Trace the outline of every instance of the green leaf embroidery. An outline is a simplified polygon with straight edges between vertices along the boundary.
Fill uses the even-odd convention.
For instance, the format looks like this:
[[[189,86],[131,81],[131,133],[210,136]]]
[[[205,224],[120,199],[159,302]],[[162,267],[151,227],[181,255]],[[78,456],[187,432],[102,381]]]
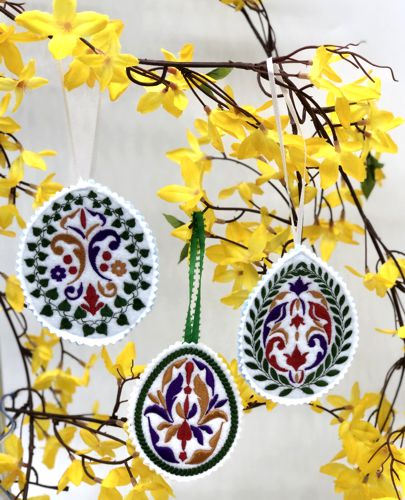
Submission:
[[[48,304],[46,304],[42,309],[40,312],[41,315],[49,317],[53,316],[53,311],[52,307]]]
[[[60,328],[66,330],[67,330],[71,329],[73,325],[72,324],[67,318],[63,317],[60,324]]]
[[[74,317],[79,320],[84,318],[87,316],[87,312],[83,309],[81,308],[83,307],[78,306],[74,313]]]
[[[135,298],[132,304],[133,309],[137,311],[138,311],[144,308],[145,306],[145,304],[139,298]]]

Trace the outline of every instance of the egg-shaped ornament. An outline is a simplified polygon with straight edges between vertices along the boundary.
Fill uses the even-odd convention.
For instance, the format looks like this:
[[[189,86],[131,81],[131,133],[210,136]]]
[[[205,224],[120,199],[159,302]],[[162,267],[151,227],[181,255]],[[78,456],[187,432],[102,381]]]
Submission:
[[[141,378],[132,396],[129,408],[129,423],[130,435],[136,449],[151,468],[171,479],[186,480],[198,478],[211,472],[221,465],[234,447],[239,432],[242,409],[237,390],[229,371],[217,354],[204,345],[184,342],[173,345],[152,361]]]
[[[158,270],[157,250],[151,231],[140,213],[121,197],[91,180],[87,180],[65,189],[56,194],[34,214],[22,237],[17,266],[27,304],[41,323],[62,338],[82,344],[97,345],[113,343],[119,340],[137,324],[151,308],[157,290]]]
[[[240,369],[246,380],[257,393],[276,402],[290,404],[308,403],[318,398],[341,380],[351,364],[358,342],[358,321],[354,302],[342,278],[329,266],[304,246],[299,245],[284,256],[269,270],[248,298],[243,309],[238,342],[238,353]]]

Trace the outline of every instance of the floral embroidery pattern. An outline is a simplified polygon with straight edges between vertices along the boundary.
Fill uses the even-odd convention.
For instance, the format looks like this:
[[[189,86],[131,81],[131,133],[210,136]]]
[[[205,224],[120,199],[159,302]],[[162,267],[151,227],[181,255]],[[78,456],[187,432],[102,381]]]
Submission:
[[[118,276],[123,276],[126,272],[127,271],[125,263],[119,260],[116,260],[111,266],[111,272]]]
[[[58,265],[51,269],[51,277],[58,282],[59,282],[66,278],[66,270],[60,266]]]
[[[74,189],[59,197],[42,212],[26,234],[21,266],[23,280],[28,291],[28,298],[35,311],[46,320],[46,324],[55,332],[61,331],[84,337],[109,337],[126,330],[135,323],[147,306],[154,293],[152,285],[156,280],[155,260],[151,250],[152,243],[149,234],[145,234],[143,221],[137,220],[137,214],[125,207],[111,195],[105,192],[99,193],[92,187]]]
[[[288,283],[289,290],[278,293],[272,302],[269,313],[265,320],[263,330],[263,343],[265,347],[265,355],[270,365],[279,373],[288,374],[289,381],[294,385],[299,386],[302,382],[307,372],[320,364],[326,356],[328,346],[331,340],[331,320],[326,299],[321,292],[313,290],[314,286],[312,282],[305,281],[300,277]]]
[[[160,362],[144,382],[135,407],[135,430],[138,442],[149,459],[163,471],[179,475],[195,475],[209,469],[218,463],[230,449],[235,439],[238,423],[238,407],[233,388],[226,373],[216,360],[196,345],[183,344]]]
[[[307,251],[300,250],[290,258],[286,257],[276,271],[271,271],[266,279],[261,283],[252,296],[242,319],[239,342],[240,363],[242,372],[255,390],[266,397],[278,400],[309,400],[314,399],[345,373],[357,343],[357,318],[353,307],[352,300],[339,277]]]

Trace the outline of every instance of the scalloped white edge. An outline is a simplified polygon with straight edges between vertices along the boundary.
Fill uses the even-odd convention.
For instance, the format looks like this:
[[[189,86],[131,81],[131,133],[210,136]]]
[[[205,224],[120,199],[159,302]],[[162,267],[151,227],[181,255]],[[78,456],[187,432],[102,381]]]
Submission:
[[[17,254],[17,262],[16,266],[17,272],[26,301],[29,308],[40,323],[61,338],[81,345],[96,346],[100,346],[111,345],[123,339],[145,316],[151,310],[155,300],[159,275],[158,256],[156,241],[151,231],[142,214],[129,202],[113,191],[91,179],[85,180],[80,178],[77,183],[64,188],[58,192],[34,212],[21,236]],[[100,338],[82,337],[70,333],[64,330],[57,329],[41,316],[34,306],[23,275],[23,254],[27,237],[32,227],[41,215],[57,200],[73,190],[91,188],[112,198],[136,218],[145,234],[151,254],[152,260],[152,282],[148,302],[137,320],[118,333],[110,337]]]
[[[343,379],[352,363],[353,359],[358,347],[359,339],[359,327],[357,310],[352,296],[348,289],[346,284],[341,276],[328,264],[303,245],[297,245],[295,248],[289,251],[272,266],[255,287],[243,305],[238,335],[238,360],[239,370],[251,388],[260,395],[276,403],[283,404],[287,406],[307,404],[320,398],[330,391],[334,387]],[[288,261],[300,253],[304,254],[315,262],[322,266],[341,286],[347,298],[353,320],[353,345],[348,355],[348,359],[339,374],[324,388],[312,395],[300,398],[279,397],[274,395],[258,386],[247,371],[243,358],[243,346],[244,342],[243,338],[247,316],[251,306],[254,300],[266,282]]]
[[[183,342],[177,342],[171,345],[163,351],[149,363],[146,369],[141,376],[136,382],[128,403],[128,429],[130,440],[146,465],[167,479],[171,479],[180,482],[186,482],[196,480],[208,476],[222,466],[232,453],[240,437],[242,422],[243,409],[239,391],[235,382],[233,375],[218,354],[210,348],[204,344],[198,343],[198,344]],[[134,417],[136,403],[142,386],[158,363],[175,351],[188,346],[197,348],[211,356],[219,365],[220,367],[228,377],[231,387],[234,393],[238,409],[238,426],[234,440],[225,457],[208,470],[196,475],[188,476],[183,476],[172,474],[158,467],[144,452],[137,439],[135,430]]]

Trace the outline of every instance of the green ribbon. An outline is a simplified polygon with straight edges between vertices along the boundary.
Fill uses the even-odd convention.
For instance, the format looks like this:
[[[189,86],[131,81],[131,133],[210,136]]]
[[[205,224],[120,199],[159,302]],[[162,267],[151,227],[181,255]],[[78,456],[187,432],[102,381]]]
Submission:
[[[192,220],[192,234],[190,243],[189,260],[189,301],[186,321],[184,333],[184,341],[190,343],[198,343],[200,334],[201,304],[201,284],[205,247],[205,239],[204,216],[202,212],[194,212]]]

